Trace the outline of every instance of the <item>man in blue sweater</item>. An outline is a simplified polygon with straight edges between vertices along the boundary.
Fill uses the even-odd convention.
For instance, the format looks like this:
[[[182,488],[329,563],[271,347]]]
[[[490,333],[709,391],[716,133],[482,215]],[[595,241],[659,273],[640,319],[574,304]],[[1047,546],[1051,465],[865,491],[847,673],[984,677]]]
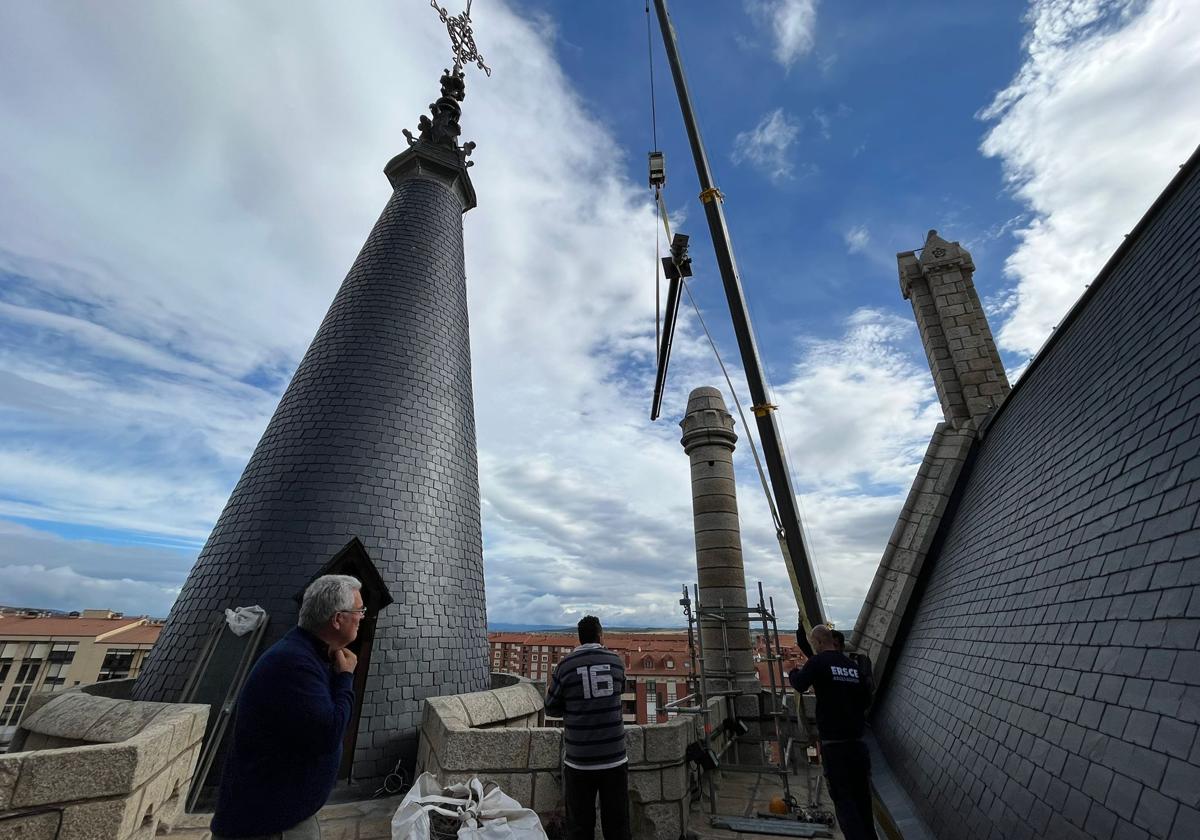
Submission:
[[[625,685],[624,664],[617,654],[604,647],[600,622],[595,616],[585,616],[578,624],[579,646],[560,660],[553,673],[545,702],[546,714],[563,718],[564,767],[563,778],[568,840],[592,840],[594,833],[596,800],[599,796],[602,830],[605,840],[630,840],[627,756],[621,698]]]
[[[216,810],[211,825],[214,840],[254,838],[264,840],[320,840],[316,815],[333,789],[342,755],[342,742],[354,705],[353,674],[358,658],[346,648],[356,637],[364,612],[360,581],[348,576],[328,575],[316,579],[304,593],[297,625],[258,659],[239,696],[233,739],[223,771]]]

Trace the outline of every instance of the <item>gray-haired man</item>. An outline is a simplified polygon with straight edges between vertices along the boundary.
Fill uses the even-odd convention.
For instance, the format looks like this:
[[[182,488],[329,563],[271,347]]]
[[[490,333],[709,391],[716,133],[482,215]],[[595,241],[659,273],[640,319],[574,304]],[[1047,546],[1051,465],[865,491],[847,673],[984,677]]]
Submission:
[[[233,740],[224,768],[217,805],[211,826],[215,838],[270,838],[274,840],[316,840],[321,836],[315,814],[325,803],[333,787],[342,754],[342,740],[353,709],[353,674],[358,658],[346,648],[357,636],[359,624],[365,612],[358,579],[330,574],[316,579],[305,592],[297,625],[258,659],[239,697]]]

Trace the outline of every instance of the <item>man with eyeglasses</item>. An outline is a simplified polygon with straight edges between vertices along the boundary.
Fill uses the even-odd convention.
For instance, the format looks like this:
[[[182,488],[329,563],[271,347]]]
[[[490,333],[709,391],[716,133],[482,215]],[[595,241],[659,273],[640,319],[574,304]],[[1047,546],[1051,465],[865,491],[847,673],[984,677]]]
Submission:
[[[354,641],[365,613],[359,580],[345,575],[326,575],[315,580],[304,593],[297,625],[259,657],[239,696],[232,741],[223,770],[217,804],[211,826],[214,840],[320,840],[316,815],[331,793],[342,758],[342,741],[354,707],[353,675],[358,657],[347,647]]]

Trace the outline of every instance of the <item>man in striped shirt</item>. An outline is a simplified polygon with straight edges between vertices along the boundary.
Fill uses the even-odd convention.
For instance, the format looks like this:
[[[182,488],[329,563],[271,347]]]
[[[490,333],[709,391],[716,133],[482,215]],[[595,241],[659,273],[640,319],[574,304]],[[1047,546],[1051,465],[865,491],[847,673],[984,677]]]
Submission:
[[[620,656],[603,646],[602,628],[598,618],[588,615],[578,622],[579,646],[558,662],[551,679],[545,702],[546,713],[564,720],[564,796],[567,820],[567,840],[591,840],[594,832],[596,799],[599,794],[602,832],[605,840],[630,840],[627,758],[621,699],[625,683],[624,667]]]

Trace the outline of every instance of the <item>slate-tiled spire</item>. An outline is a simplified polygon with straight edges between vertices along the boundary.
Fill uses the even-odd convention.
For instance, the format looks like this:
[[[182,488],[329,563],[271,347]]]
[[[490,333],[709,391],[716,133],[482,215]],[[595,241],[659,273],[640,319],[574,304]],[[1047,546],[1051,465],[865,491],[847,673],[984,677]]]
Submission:
[[[358,537],[396,601],[378,616],[354,755],[354,777],[368,779],[385,775],[399,758],[413,759],[423,698],[486,689],[489,683],[477,463],[461,215],[476,204],[466,158],[475,144],[458,145],[462,73],[445,71],[441,96],[420,123],[420,135],[384,168],[394,192],[334,300],[189,577],[135,690],[138,699],[176,700],[215,616],[228,606],[261,604],[272,617],[264,648],[296,623],[295,595],[352,538]]]

